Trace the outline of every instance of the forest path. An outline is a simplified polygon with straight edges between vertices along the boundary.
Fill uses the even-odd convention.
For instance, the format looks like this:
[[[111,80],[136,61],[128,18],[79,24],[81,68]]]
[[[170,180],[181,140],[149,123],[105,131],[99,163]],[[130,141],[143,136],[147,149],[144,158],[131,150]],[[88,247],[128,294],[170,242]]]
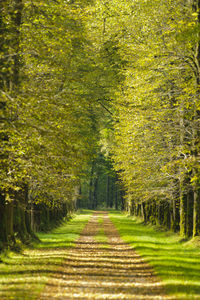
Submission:
[[[159,299],[169,299],[165,294],[161,283],[154,273],[151,267],[127,244],[123,242],[114,226],[105,212],[95,212],[86,226],[76,243],[76,247],[66,250],[66,258],[62,266],[53,274],[40,297],[41,300],[52,299],[135,299],[150,299],[154,300]]]

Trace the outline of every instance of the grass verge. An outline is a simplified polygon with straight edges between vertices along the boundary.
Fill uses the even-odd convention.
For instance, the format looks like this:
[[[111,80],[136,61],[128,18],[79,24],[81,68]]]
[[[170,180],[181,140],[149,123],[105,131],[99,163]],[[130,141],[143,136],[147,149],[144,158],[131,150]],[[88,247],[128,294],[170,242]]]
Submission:
[[[95,241],[99,243],[100,243],[102,248],[108,248],[108,237],[105,235],[103,225],[103,220],[100,216],[98,219],[99,226],[100,226],[98,231],[96,235],[94,237]]]
[[[43,233],[37,234],[42,242],[34,245],[33,249],[25,249],[22,254],[10,252],[5,256],[2,257],[2,261],[0,264],[0,300],[6,300],[11,299],[20,300],[24,299],[29,300],[33,300],[38,299],[39,295],[49,278],[62,263],[66,255],[66,249],[73,246],[75,241],[79,236],[84,227],[88,221],[92,212],[84,211],[76,215],[72,220],[62,224],[62,225],[49,233]]]
[[[152,265],[154,269],[163,282],[167,293],[174,299],[200,299],[200,249],[195,244],[181,241],[180,237],[172,232],[160,231],[154,227],[149,225],[145,225],[139,220],[121,214],[116,212],[110,212],[109,214],[112,221],[118,230],[123,240],[130,244],[142,257]]]

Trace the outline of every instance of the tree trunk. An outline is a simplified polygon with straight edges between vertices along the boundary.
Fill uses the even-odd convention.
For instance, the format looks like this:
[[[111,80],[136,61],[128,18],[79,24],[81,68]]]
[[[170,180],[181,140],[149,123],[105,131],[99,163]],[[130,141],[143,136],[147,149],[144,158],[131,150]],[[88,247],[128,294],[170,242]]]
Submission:
[[[180,194],[180,234],[184,239],[186,236],[186,232],[187,212],[187,191],[185,177],[185,172],[183,167],[180,167],[179,174],[180,172],[179,180],[180,190],[179,188]],[[180,118],[179,122],[180,128],[180,149],[182,150],[183,146],[184,148],[185,134],[184,114],[184,110],[183,103],[181,103],[180,106]]]
[[[94,180],[94,184],[93,195],[93,209],[96,209],[98,204],[97,199],[97,193],[98,183],[98,179],[97,176]]]
[[[174,199],[176,198],[172,199],[171,206],[172,210],[171,215],[171,228],[174,232],[178,232],[180,229],[180,216],[179,211],[180,207],[178,199]]]
[[[157,201],[157,206],[156,204],[157,208],[156,223],[156,225],[161,225],[163,222],[162,216],[163,210],[163,203],[161,201]]]
[[[7,202],[5,206],[6,225],[6,230],[8,238],[8,241],[9,245],[13,246],[15,243],[14,232],[13,227],[13,223],[14,207],[12,199],[11,201]]]
[[[118,210],[118,187],[116,184],[115,189],[115,209]]]
[[[15,88],[15,90],[18,90],[19,86],[19,73],[21,65],[20,58],[20,28],[22,21],[22,20],[23,0],[15,0],[14,3],[14,9],[12,15],[12,20],[14,24],[14,36],[12,40],[13,47],[15,51],[13,69],[12,83]]]
[[[112,208],[113,207],[114,199],[114,179],[112,176],[111,178],[110,193],[110,207]]]
[[[6,221],[5,206],[5,197],[1,192],[0,194],[0,249],[3,248],[4,245],[7,244],[8,241],[8,237],[6,225]]]
[[[94,162],[92,162],[91,172],[90,176],[89,189],[89,206],[92,210],[93,204],[93,183],[94,167]]]
[[[144,202],[143,201],[141,205],[142,215],[143,219],[146,224],[147,221],[146,208],[146,203]]]
[[[186,227],[187,219],[187,196],[185,188],[185,181],[182,179],[180,183],[180,235],[184,238],[186,237],[187,233]]]
[[[195,179],[193,188],[194,196],[193,220],[193,236],[199,236],[200,234],[200,191],[199,180]],[[195,111],[193,126],[193,155],[197,165],[198,165],[199,145],[198,147],[200,135],[199,123],[200,121],[200,114],[199,109],[196,108]],[[200,85],[200,33],[198,29],[197,36],[198,40],[196,45],[196,49],[195,56],[194,56],[197,68],[196,77],[196,86],[197,84],[196,98],[197,104],[199,103]],[[199,28],[200,24],[200,0],[194,0],[193,4],[193,8],[196,13],[198,14],[197,21],[197,25]],[[199,176],[198,170],[198,166],[193,168],[193,176],[198,178]]]
[[[199,191],[195,190],[194,193],[194,199],[193,216],[193,236],[196,237],[194,236],[199,236],[200,234],[200,195]]]
[[[34,205],[33,200],[31,195],[30,198],[30,202],[31,200],[30,207],[30,215],[31,229],[34,233],[35,230],[35,226],[34,213]]]
[[[106,207],[109,207],[110,205],[110,177],[108,173],[107,178],[107,186],[106,191],[107,189],[106,196]]]
[[[186,231],[186,235],[187,237],[191,237],[193,233],[193,213],[194,207],[193,209],[194,205],[194,195],[193,190],[191,185],[188,186],[187,201],[187,214]]]

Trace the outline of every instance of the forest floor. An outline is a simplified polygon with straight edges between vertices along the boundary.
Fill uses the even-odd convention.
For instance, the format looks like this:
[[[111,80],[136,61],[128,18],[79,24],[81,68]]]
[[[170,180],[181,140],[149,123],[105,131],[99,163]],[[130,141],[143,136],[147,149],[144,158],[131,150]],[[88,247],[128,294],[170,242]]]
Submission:
[[[140,221],[126,216],[118,212],[95,212],[85,211],[48,234],[44,233],[39,234],[41,242],[32,249],[25,249],[21,254],[12,253],[2,258],[0,265],[0,300],[14,299],[18,300],[77,299],[81,300],[94,299],[156,299],[200,299],[200,253],[198,248],[190,244],[180,241],[180,237],[169,232],[158,230],[151,226],[146,226]]]

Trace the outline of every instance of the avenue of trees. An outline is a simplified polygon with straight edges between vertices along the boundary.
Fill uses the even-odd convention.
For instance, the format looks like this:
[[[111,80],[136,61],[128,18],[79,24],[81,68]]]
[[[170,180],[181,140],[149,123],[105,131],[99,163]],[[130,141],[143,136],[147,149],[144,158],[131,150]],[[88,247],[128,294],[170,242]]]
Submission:
[[[175,231],[179,231],[182,237],[196,236],[200,234],[200,148],[200,103],[199,99],[200,95],[200,1],[135,1],[130,6],[128,2],[120,3],[118,10],[120,12],[121,30],[118,38],[119,48],[118,52],[126,63],[121,69],[124,79],[118,87],[114,101],[115,112],[114,117],[114,139],[113,152],[116,170],[120,173],[126,192],[126,199],[127,207],[130,213],[142,216],[145,222],[163,225]]]
[[[34,236],[33,231],[39,229],[47,229],[50,222],[56,222],[64,217],[69,216],[74,209],[79,191],[80,179],[86,172],[90,162],[96,156],[98,145],[99,135],[100,117],[104,109],[98,101],[104,93],[100,91],[98,79],[102,71],[100,67],[96,70],[93,54],[93,46],[87,35],[87,1],[81,3],[72,1],[38,1],[8,0],[0,2],[0,72],[1,138],[0,211],[0,240],[2,245],[15,244],[16,239],[27,241]]]
[[[0,248],[9,245],[14,246],[18,239],[26,242],[35,237],[33,231],[49,229],[51,225],[69,216],[78,206],[93,208],[102,206],[120,209],[126,208],[130,213],[143,217],[144,221],[162,225],[174,231],[179,231],[183,237],[196,236],[200,235],[200,123],[200,0],[165,0],[161,1],[137,0],[107,1],[103,0],[40,0],[1,0],[0,5],[0,138],[1,145],[0,162]]]

